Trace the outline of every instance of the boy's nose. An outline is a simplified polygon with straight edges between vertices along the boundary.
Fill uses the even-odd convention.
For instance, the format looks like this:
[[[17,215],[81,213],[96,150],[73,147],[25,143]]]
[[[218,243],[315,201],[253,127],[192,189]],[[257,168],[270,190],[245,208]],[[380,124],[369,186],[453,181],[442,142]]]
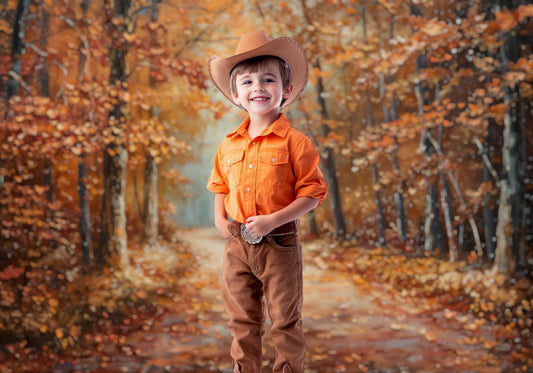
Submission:
[[[260,82],[256,83],[254,86],[254,90],[259,91],[265,90],[264,89],[264,87],[262,83]]]

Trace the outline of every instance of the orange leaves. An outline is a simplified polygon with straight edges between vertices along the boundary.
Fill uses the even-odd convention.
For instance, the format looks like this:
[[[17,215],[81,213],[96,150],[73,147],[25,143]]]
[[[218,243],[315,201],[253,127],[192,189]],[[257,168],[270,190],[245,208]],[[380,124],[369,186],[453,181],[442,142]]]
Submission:
[[[510,11],[496,11],[495,14],[496,22],[500,30],[505,33],[509,32],[512,29],[518,24],[517,18],[517,14]]]
[[[312,84],[316,84],[316,83],[319,78],[327,78],[331,76],[331,71],[329,70],[324,71],[317,68],[312,68],[309,74],[310,83]]]
[[[14,265],[10,265],[4,269],[0,272],[0,280],[6,281],[7,280],[15,279],[19,277],[25,272],[24,268],[16,267],[12,266]]]

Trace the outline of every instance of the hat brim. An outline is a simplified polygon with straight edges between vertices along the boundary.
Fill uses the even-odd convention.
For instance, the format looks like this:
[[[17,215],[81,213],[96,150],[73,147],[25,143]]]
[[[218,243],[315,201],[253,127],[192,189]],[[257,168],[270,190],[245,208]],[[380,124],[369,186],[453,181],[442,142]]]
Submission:
[[[293,89],[291,93],[284,103],[284,107],[295,101],[302,93],[307,83],[309,71],[307,59],[303,47],[293,39],[288,37],[281,37],[268,42],[255,49],[226,58],[215,56],[211,57],[209,61],[209,72],[212,79],[218,89],[233,103],[237,105],[232,98],[230,87],[230,74],[232,69],[239,63],[251,58],[262,56],[275,56],[280,58],[287,62],[291,71],[291,82],[293,85]]]

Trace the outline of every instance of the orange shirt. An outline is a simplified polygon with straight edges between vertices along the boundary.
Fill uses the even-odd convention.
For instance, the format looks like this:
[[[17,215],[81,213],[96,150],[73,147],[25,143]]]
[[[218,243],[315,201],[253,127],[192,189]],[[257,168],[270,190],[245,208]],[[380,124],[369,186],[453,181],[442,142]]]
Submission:
[[[247,131],[250,119],[246,119],[241,125],[221,142],[217,151],[212,172],[207,185],[208,190],[214,193],[227,194],[224,207],[231,218],[241,223],[251,216],[271,214],[285,207],[299,197],[309,197],[317,199],[321,202],[327,195],[327,185],[319,168],[319,156],[310,139],[291,127],[285,115],[281,114],[279,118],[258,136],[252,140]]]

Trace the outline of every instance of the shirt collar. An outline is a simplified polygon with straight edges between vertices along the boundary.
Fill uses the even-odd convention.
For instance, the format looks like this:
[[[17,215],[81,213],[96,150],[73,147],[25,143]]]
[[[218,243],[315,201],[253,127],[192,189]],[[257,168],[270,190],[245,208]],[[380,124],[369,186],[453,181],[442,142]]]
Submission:
[[[285,137],[290,129],[290,124],[285,114],[281,113],[278,119],[271,124],[266,130],[262,136],[266,136],[272,133],[280,137]],[[225,137],[232,138],[238,135],[245,137],[247,136],[247,129],[250,122],[250,118],[248,117],[232,132]]]

